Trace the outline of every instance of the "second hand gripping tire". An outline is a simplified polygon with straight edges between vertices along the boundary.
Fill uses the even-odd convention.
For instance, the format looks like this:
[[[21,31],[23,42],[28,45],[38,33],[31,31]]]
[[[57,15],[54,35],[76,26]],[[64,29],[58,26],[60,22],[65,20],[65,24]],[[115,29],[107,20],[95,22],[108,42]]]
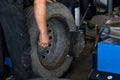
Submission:
[[[74,19],[72,15],[69,11],[63,4],[56,2],[51,4],[49,3],[47,3],[47,23],[48,31],[50,39],[50,42],[49,47],[44,49],[39,46],[38,43],[38,39],[39,33],[36,22],[34,17],[33,8],[32,6],[25,9],[26,13],[25,11],[27,20],[27,24],[29,31],[31,44],[31,48],[32,66],[33,70],[36,75],[39,76],[46,78],[53,77],[59,77],[63,75],[68,69],[71,64],[73,57],[69,55],[70,43],[70,31],[75,31],[75,26]]]

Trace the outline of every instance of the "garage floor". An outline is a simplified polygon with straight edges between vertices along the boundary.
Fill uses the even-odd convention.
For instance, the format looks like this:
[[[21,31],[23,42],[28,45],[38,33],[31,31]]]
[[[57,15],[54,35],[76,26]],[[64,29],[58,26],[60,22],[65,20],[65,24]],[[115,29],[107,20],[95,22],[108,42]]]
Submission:
[[[91,39],[88,40],[87,38],[86,42],[86,46],[78,59],[75,60],[72,64],[72,65],[69,70],[66,74],[65,77],[70,79],[73,80],[88,80],[88,76],[91,70],[92,64],[92,53],[95,40],[95,38]],[[94,37],[97,35],[94,34],[93,36],[92,34],[95,32],[91,31],[88,33],[92,33],[89,35],[91,35]]]

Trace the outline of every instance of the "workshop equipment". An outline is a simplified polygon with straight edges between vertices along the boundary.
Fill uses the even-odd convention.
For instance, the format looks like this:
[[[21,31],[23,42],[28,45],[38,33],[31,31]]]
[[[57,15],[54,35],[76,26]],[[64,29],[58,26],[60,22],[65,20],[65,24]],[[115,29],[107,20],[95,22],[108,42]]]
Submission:
[[[109,39],[102,41],[98,43],[97,53],[94,53],[93,56],[93,68],[89,76],[89,79],[92,80],[116,80],[120,79],[120,68],[119,70],[120,66],[120,62],[119,64],[120,58],[120,40],[118,39],[113,38],[109,38]]]

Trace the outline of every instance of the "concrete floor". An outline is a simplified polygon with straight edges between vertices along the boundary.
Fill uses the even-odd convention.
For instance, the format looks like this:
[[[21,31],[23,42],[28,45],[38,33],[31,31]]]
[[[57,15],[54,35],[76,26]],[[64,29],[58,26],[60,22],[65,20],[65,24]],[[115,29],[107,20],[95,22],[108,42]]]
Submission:
[[[91,40],[90,38],[90,40],[86,40],[86,45],[83,51],[78,59],[74,60],[69,70],[66,74],[65,77],[70,79],[73,80],[88,80],[88,76],[92,68],[92,56],[93,48],[95,40],[95,38]],[[90,35],[94,33],[95,33],[96,32],[91,31],[88,33],[92,33]],[[94,36],[94,37],[97,35],[94,34]]]

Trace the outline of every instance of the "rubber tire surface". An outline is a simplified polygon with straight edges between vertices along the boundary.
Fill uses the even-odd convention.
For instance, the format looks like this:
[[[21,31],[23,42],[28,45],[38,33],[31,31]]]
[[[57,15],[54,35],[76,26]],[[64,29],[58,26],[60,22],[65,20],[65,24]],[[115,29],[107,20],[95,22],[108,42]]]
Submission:
[[[66,39],[69,41],[65,44],[64,45],[65,47],[62,52],[66,51],[64,52],[67,52],[63,55],[65,55],[64,58],[66,58],[62,64],[58,67],[56,69],[50,70],[43,66],[40,61],[38,55],[38,43],[37,45],[39,31],[38,30],[34,17],[33,11],[33,7],[30,7],[25,10],[26,12],[27,25],[29,29],[30,38],[31,40],[30,39],[31,43],[31,50],[32,64],[33,70],[36,75],[47,78],[52,77],[59,77],[63,75],[68,69],[71,64],[73,58],[68,55],[70,45],[69,40],[70,39]],[[49,4],[47,4],[47,21],[48,21],[52,18],[56,18],[57,20],[62,22],[67,26],[64,26],[68,28],[68,31],[67,32],[76,30],[75,29],[75,27],[74,20],[71,14],[65,6],[60,3],[56,2],[55,3]],[[60,43],[56,43],[58,44],[55,46],[59,48],[58,53],[60,53],[59,49],[60,51],[62,47],[58,47],[63,44]],[[59,28],[56,30],[60,29],[59,26],[55,28]],[[60,36],[56,36],[60,38],[62,35]],[[65,40],[63,39],[61,38],[61,40]],[[60,40],[56,41],[58,42]],[[61,32],[63,31],[58,31]],[[66,36],[68,36],[67,34]],[[57,51],[56,52],[57,54]]]

